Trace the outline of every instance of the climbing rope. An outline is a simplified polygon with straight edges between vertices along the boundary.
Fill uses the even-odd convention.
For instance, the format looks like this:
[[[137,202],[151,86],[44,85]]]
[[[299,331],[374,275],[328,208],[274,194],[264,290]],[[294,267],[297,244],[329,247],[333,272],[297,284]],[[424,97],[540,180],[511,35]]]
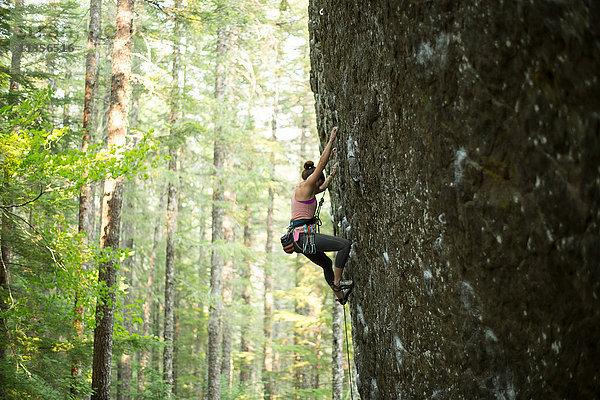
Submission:
[[[344,315],[344,325],[345,333],[346,345],[348,364],[349,377],[350,389],[351,399],[353,400],[353,389],[352,374],[352,370],[350,360],[349,344],[348,337],[348,331],[346,321],[346,309],[345,305],[343,305]]]

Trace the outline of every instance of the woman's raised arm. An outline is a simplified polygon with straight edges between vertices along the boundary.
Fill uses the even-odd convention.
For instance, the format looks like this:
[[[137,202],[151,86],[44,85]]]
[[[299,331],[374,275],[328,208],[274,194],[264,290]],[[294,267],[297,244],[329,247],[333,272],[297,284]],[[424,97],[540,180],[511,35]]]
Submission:
[[[334,127],[331,132],[329,140],[322,154],[316,167],[314,172],[307,178],[307,182],[309,182],[316,185],[329,160],[333,143],[337,134],[338,128]]]

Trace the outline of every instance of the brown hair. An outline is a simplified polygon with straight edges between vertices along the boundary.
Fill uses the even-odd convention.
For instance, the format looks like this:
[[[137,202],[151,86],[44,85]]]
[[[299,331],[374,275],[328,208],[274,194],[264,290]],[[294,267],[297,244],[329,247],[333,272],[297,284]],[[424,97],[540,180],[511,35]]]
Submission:
[[[315,169],[314,162],[312,161],[306,161],[304,165],[304,169],[302,172],[302,179],[305,180],[314,172],[316,168]],[[324,174],[322,172],[320,178],[323,180],[325,180]]]

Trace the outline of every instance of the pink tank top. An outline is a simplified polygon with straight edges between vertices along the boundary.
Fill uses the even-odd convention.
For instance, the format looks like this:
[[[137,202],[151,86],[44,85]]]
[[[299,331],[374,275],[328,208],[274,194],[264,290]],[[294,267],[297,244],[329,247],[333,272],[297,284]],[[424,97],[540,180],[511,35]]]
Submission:
[[[315,197],[308,201],[297,201],[295,198],[295,190],[291,198],[291,220],[308,219],[313,219],[317,206],[317,202]]]

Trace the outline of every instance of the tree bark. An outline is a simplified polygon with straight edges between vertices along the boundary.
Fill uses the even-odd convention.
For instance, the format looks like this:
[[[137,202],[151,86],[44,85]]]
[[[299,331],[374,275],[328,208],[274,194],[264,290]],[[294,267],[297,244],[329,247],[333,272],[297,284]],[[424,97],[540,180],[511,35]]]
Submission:
[[[162,340],[162,336],[164,332],[161,328],[161,311],[162,309],[160,301],[156,300],[158,301],[154,301],[152,309],[152,322],[153,336]],[[160,373],[161,367],[161,356],[158,350],[153,350],[151,354],[151,364],[153,369],[158,373]],[[160,288],[156,288],[156,292],[160,292]]]
[[[132,366],[131,355],[125,350],[120,357],[122,372],[121,380],[122,400],[131,400],[131,390],[132,370]]]
[[[122,361],[121,357],[117,357],[116,362],[116,372],[117,376],[116,391],[116,400],[123,400],[122,393]]]
[[[177,399],[178,389],[178,372],[179,366],[178,362],[180,349],[178,344],[180,329],[180,317],[179,313],[180,307],[180,293],[175,291],[174,323],[173,349],[173,396]],[[185,149],[181,149],[180,162],[179,187],[179,194],[177,197],[177,215],[181,214],[183,206],[183,177],[185,173],[183,166],[186,152]],[[175,255],[176,259],[180,259],[180,255],[176,248]],[[175,242],[175,247],[177,248],[177,242]],[[185,73],[183,81],[185,83]]]
[[[174,323],[174,327],[173,344],[174,348],[173,353],[173,389],[172,391],[173,397],[177,398],[178,392],[178,380],[177,382],[178,374],[178,366],[179,348],[178,344],[180,329],[180,322],[179,313],[176,311],[180,309],[180,297],[178,291],[175,294],[175,302]]]
[[[111,102],[109,116],[107,146],[109,150],[121,148],[126,144],[127,118],[129,102],[131,39],[133,32],[134,0],[119,0],[117,5],[116,28],[113,52],[113,63],[111,77]],[[94,331],[94,343],[92,373],[92,400],[110,400],[111,365],[115,306],[115,286],[117,279],[117,271],[113,259],[100,264],[98,278],[102,288],[96,309],[96,327]],[[105,251],[115,250],[119,248],[120,224],[123,189],[123,176],[106,178],[104,186],[104,192],[102,204],[101,248]]]
[[[139,100],[143,90],[139,83],[132,83],[132,95],[130,115],[130,129],[137,129],[139,124]],[[138,57],[134,57],[132,60],[132,74],[140,74],[141,69],[140,65],[141,63]],[[134,52],[137,46],[136,47],[134,43]]]
[[[225,155],[225,147],[223,133],[221,111],[217,110],[215,118],[214,164],[215,174],[213,194],[212,225],[212,242],[213,246],[211,258],[211,271],[210,310],[208,332],[208,352],[207,356],[208,370],[208,400],[215,400],[220,399],[221,360],[221,342],[222,338],[221,323],[221,318],[223,306],[222,299],[222,279],[223,259],[222,254],[218,246],[222,244],[223,238],[223,209],[222,204],[224,199],[223,180],[223,174]],[[224,59],[228,51],[227,32],[224,27],[219,27],[217,36],[217,59],[215,91],[216,106],[221,109],[225,93],[225,70]]]
[[[16,101],[16,92],[19,91],[20,87],[19,81],[21,72],[20,68],[21,66],[22,50],[18,42],[22,33],[21,28],[17,25],[14,30],[14,33],[11,38],[11,60],[10,75],[9,98],[9,102]],[[18,15],[21,11],[24,4],[24,0],[15,0],[15,8],[12,15]]]
[[[227,390],[230,390],[232,385],[232,376],[231,372],[232,368],[232,346],[233,338],[232,325],[230,321],[222,320],[222,351],[221,368],[222,382],[225,383]],[[223,269],[223,300],[225,313],[231,316],[232,290],[232,283],[234,272],[234,267],[233,256],[230,256]],[[224,237],[225,241],[228,245],[232,244],[234,240],[233,219],[230,212],[225,214],[224,223]],[[227,191],[224,196],[225,200],[230,203],[229,208],[235,204],[235,192]]]
[[[203,323],[197,323],[195,330],[195,354],[199,355],[204,353],[204,348],[206,341],[205,333],[206,331]],[[195,368],[194,375],[197,379],[194,383],[194,392],[197,398],[203,398],[203,378],[206,371],[201,363],[196,363]],[[204,269],[205,265],[205,256],[203,246],[200,245],[198,259],[198,274],[201,280],[203,279],[205,271]],[[204,242],[206,228],[204,207],[202,207],[200,212],[201,220],[198,236],[200,244]],[[198,310],[197,321],[204,321],[204,306],[202,302],[199,302],[196,306]]]
[[[173,384],[173,347],[174,329],[175,265],[175,231],[177,214],[176,210],[178,193],[176,180],[178,151],[176,142],[177,136],[177,126],[179,107],[179,76],[180,66],[179,27],[179,19],[175,18],[173,54],[171,100],[170,118],[170,124],[169,163],[168,167],[170,179],[168,186],[167,215],[166,220],[167,225],[166,229],[167,234],[165,280],[164,338],[165,342],[163,357],[163,374],[167,389],[166,395],[169,400],[172,396]],[[180,1],[176,1],[175,6],[177,10],[180,6]]]
[[[343,400],[343,379],[344,375],[343,364],[343,325],[342,306],[338,303],[334,301],[332,312],[332,400]]]
[[[94,130],[93,117],[96,113],[97,80],[98,70],[98,60],[99,54],[98,43],[101,27],[101,0],[90,0],[90,16],[87,46],[86,65],[85,86],[83,120],[82,127],[83,133],[81,151],[86,152],[92,140],[92,133]],[[86,184],[81,190],[79,201],[79,232],[85,232],[88,239],[91,234],[89,227],[91,223],[89,210],[90,206],[91,194],[90,186]]]
[[[173,383],[173,346],[174,324],[174,307],[175,285],[175,247],[174,243],[176,219],[177,186],[171,182],[168,186],[167,216],[166,220],[167,242],[166,256],[165,277],[165,287],[164,326],[164,337],[165,345],[163,355],[163,373],[164,379],[168,387],[167,397],[171,399],[171,394]],[[176,172],[176,167],[177,151],[173,150],[168,152],[171,156],[169,163],[169,171]]]
[[[251,342],[249,336],[242,333],[240,349],[244,354],[240,367],[240,382],[242,385],[250,383],[252,378],[252,362],[247,361],[252,353]],[[245,257],[245,265],[242,272],[243,288],[242,297],[247,311],[251,307],[252,286],[251,282],[252,276],[252,263],[250,257]],[[249,252],[252,245],[252,212],[250,206],[246,205],[245,210],[246,222],[244,228],[244,245]],[[250,320],[245,318],[242,327],[242,332],[250,332]]]
[[[221,380],[225,386],[223,390],[231,391],[232,379],[231,381],[232,376],[231,372],[232,366],[231,360],[232,356],[232,345],[233,335],[231,322],[226,320],[222,320],[222,338],[221,361]],[[224,264],[223,275],[224,283],[223,298],[225,314],[229,315],[231,303],[231,286],[227,281],[232,278],[233,272],[233,265],[231,259]]]
[[[5,314],[11,305],[9,281],[10,248],[8,238],[11,226],[10,220],[4,209],[2,212],[2,221],[0,241],[0,248],[1,252],[0,257],[0,360],[4,361],[8,352],[9,341],[7,319],[6,321]],[[8,193],[9,186],[7,173],[3,171],[2,176],[2,201],[5,206],[11,203]],[[6,389],[5,385],[0,385],[0,398],[5,398],[6,394]],[[5,370],[0,368],[0,378],[4,378]]]

